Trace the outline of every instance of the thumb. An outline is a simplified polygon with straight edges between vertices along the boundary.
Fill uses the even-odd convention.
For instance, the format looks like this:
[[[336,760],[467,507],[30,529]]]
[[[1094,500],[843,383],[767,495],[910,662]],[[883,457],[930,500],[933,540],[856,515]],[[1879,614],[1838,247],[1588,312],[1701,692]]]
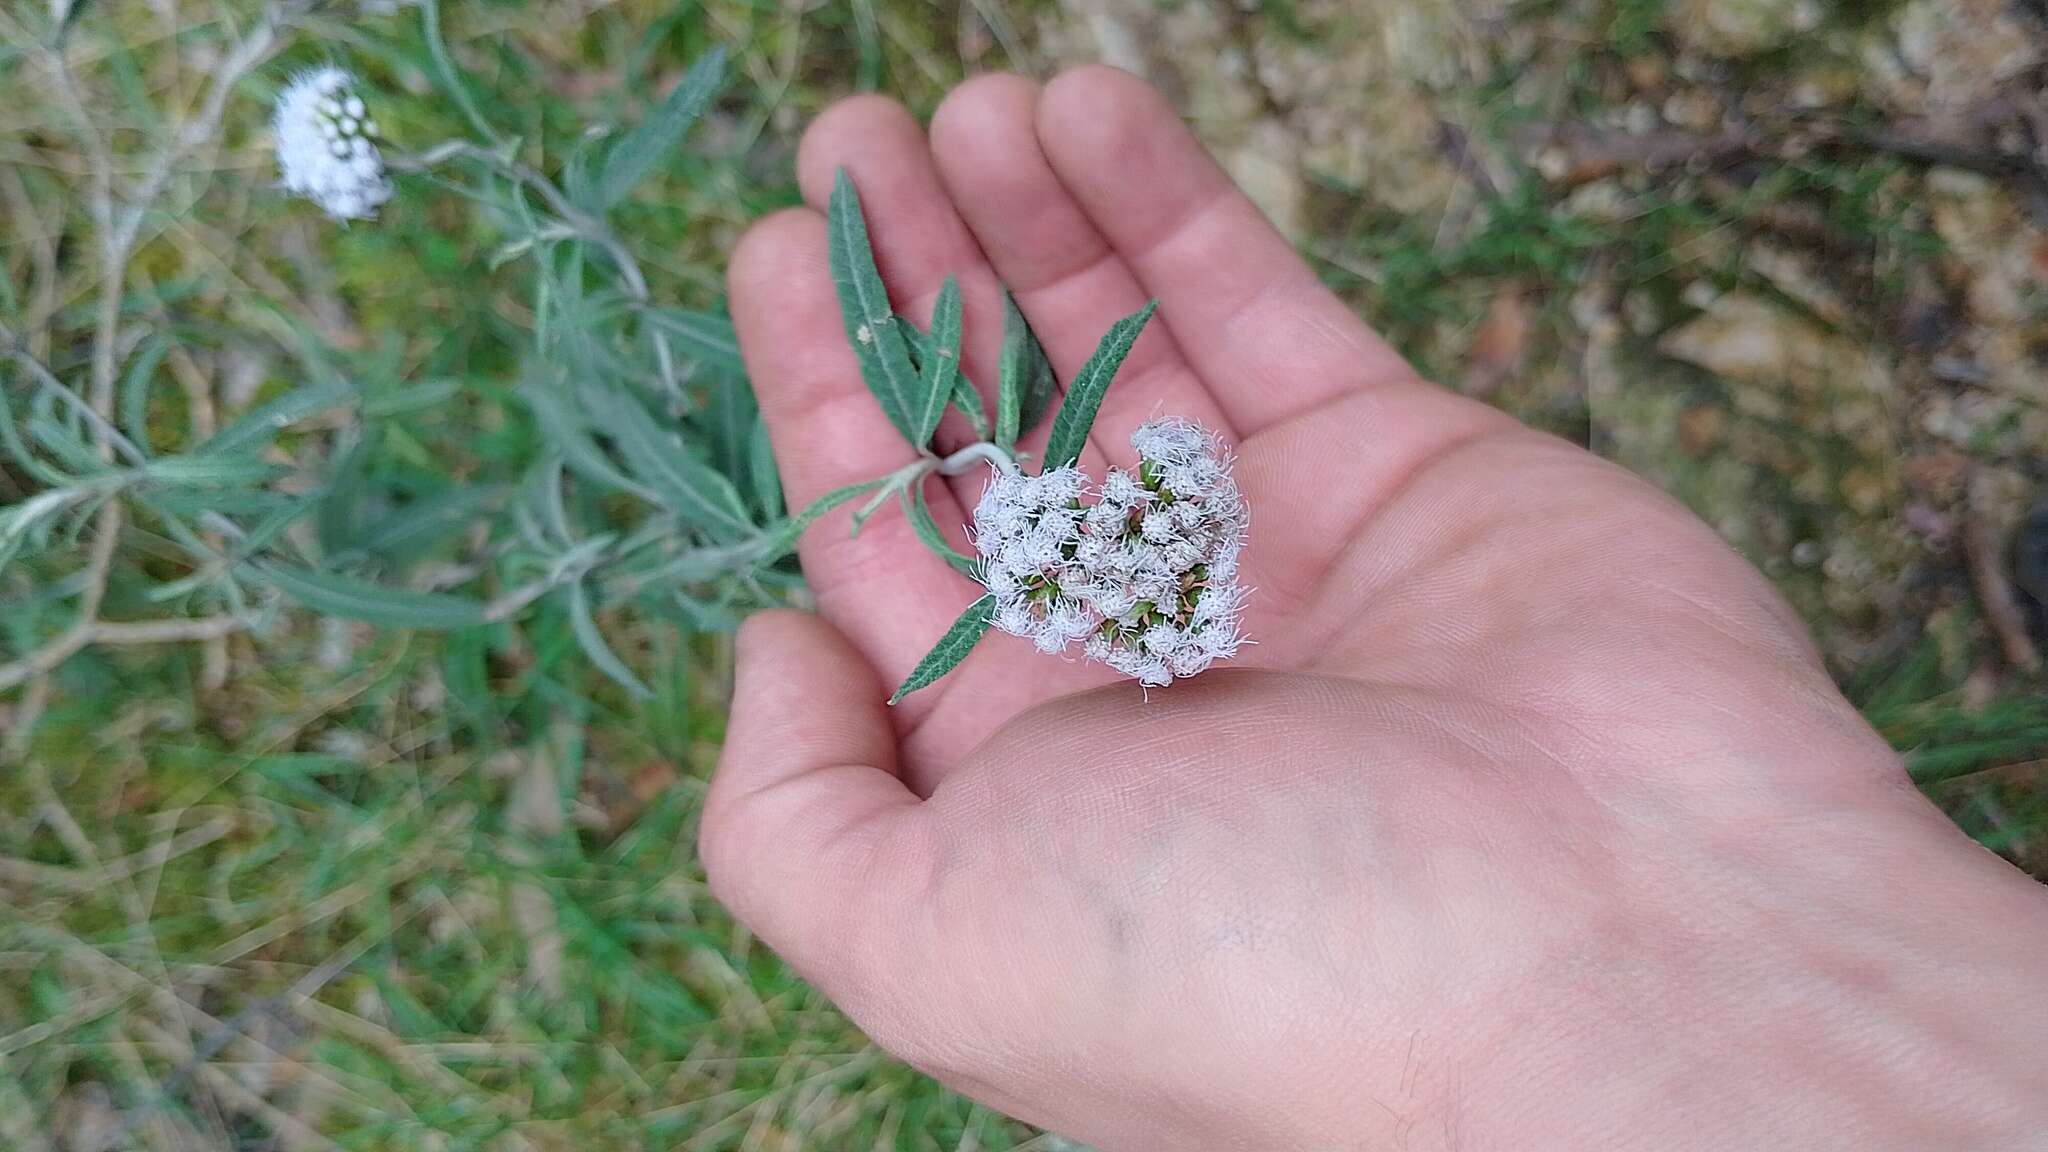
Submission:
[[[877,927],[898,922],[882,906],[901,899],[924,844],[922,805],[896,776],[896,739],[884,706],[885,693],[866,661],[833,626],[807,613],[781,610],[757,613],[744,622],[737,637],[736,685],[725,743],[703,808],[698,849],[713,893],[732,913],[836,1003],[863,986]]]

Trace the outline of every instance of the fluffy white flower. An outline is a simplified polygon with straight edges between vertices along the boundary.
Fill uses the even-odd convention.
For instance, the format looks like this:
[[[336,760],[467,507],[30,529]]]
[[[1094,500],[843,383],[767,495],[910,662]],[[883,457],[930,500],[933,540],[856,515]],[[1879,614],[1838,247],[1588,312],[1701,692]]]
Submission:
[[[299,73],[279,96],[273,113],[272,130],[284,189],[309,198],[332,217],[343,220],[369,218],[392,194],[392,187],[375,143],[379,132],[348,73],[333,67],[323,67]]]
[[[996,599],[995,626],[1049,653],[1065,653],[1077,639],[1083,655],[1154,687],[1198,672],[1238,651],[1243,591],[1235,580],[1248,517],[1221,440],[1189,420],[1170,419],[1143,424],[1130,438],[1141,457],[1136,471],[1112,470],[1091,494],[1085,474],[1070,466],[1035,478],[995,473],[975,509],[974,533],[990,592]]]

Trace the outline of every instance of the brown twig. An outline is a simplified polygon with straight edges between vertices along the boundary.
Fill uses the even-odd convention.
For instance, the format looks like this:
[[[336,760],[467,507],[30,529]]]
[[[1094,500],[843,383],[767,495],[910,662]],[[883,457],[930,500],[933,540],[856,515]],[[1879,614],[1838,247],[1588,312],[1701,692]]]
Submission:
[[[1963,551],[1986,619],[2000,643],[2005,659],[2010,666],[2031,673],[2040,671],[2042,664],[2040,653],[2029,634],[2025,617],[2015,592],[2005,572],[1997,543],[1981,517],[1972,515],[1965,520],[1961,534]]]

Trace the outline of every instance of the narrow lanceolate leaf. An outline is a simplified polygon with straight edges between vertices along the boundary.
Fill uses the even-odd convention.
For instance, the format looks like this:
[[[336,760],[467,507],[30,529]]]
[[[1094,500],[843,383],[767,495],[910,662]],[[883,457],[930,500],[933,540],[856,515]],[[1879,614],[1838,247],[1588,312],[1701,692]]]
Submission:
[[[520,387],[520,394],[534,411],[543,436],[562,456],[567,466],[577,474],[606,488],[628,491],[650,501],[658,499],[652,489],[621,472],[587,433],[585,420],[581,408],[559,394],[554,383],[536,377]]]
[[[252,565],[268,583],[315,612],[389,627],[440,629],[471,627],[488,622],[485,604],[466,597],[377,584],[347,576],[272,562],[259,562]]]
[[[961,378],[960,361],[962,302],[956,279],[949,274],[945,280],[935,301],[927,354],[920,375],[922,393],[915,413],[914,442],[921,446],[929,441],[953,396],[955,387]]]
[[[287,471],[252,454],[223,455],[205,453],[157,457],[142,467],[143,472],[153,481],[160,484],[195,487],[211,487],[260,484],[283,475]]]
[[[578,644],[597,669],[617,683],[636,699],[643,700],[650,698],[654,693],[633,672],[605,640],[595,621],[585,583],[579,579],[570,586],[568,607],[572,632]]]
[[[653,490],[661,504],[689,524],[715,539],[728,540],[752,533],[753,526],[741,497],[729,480],[691,454],[679,438],[657,427],[654,419],[638,402],[625,395],[612,396],[602,424],[639,480]]]
[[[788,553],[795,547],[803,532],[826,514],[857,497],[878,490],[890,481],[888,476],[874,480],[845,486],[827,492],[813,501],[796,516],[772,529],[768,534],[764,550],[757,563],[764,565],[772,563]]]
[[[281,431],[294,424],[358,400],[358,390],[347,381],[329,380],[303,386],[251,408],[199,447],[199,453],[222,456],[252,451],[266,445]]]
[[[751,432],[748,449],[748,472],[756,499],[764,515],[771,519],[780,519],[786,512],[785,497],[765,424],[757,419]]]
[[[924,387],[911,359],[899,322],[895,319],[874,258],[858,195],[850,179],[843,170],[838,173],[828,207],[828,257],[846,333],[864,380],[888,419],[914,447],[923,450],[930,433],[919,434]]]
[[[601,207],[609,207],[624,199],[672,150],[716,94],[724,78],[724,49],[715,48],[698,58],[655,110],[608,151],[596,187]]]
[[[1042,419],[1056,389],[1056,380],[1047,356],[1010,294],[1004,291],[1004,324],[994,438],[998,445],[1010,449]]]
[[[964,371],[956,373],[952,399],[954,405],[970,422],[978,438],[987,439],[990,435],[991,427],[986,409],[978,392]],[[914,366],[922,373],[926,370],[931,350],[931,338],[911,324],[899,322],[899,329],[903,336]]]
[[[954,405],[969,421],[978,439],[987,439],[991,432],[990,421],[980,395],[972,382],[963,372],[956,375],[952,398]]]
[[[892,706],[909,694],[934,682],[957,666],[990,627],[995,605],[995,597],[985,594],[971,604],[951,626],[935,647],[919,662],[890,698],[889,702]]]
[[[1103,338],[1096,350],[1068,385],[1065,398],[1054,419],[1043,462],[1045,471],[1065,467],[1077,461],[1091,429],[1106,391],[1157,305],[1155,301],[1148,303],[1138,312],[1115,323]]]
[[[676,308],[647,307],[641,311],[642,319],[670,338],[672,347],[697,363],[736,375],[744,373],[745,369],[731,319],[723,313]]]
[[[923,489],[923,481],[919,480],[911,483],[899,491],[905,514],[917,538],[929,551],[943,559],[957,571],[971,579],[980,580],[979,564],[974,558],[964,555],[952,547],[937,524],[929,508]]]

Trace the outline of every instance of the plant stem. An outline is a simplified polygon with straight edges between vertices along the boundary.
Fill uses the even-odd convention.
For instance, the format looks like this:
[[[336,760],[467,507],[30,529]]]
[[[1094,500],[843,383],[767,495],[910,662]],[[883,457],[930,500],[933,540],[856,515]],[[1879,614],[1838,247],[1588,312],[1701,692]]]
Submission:
[[[1012,454],[1000,446],[990,441],[982,441],[967,446],[938,461],[935,469],[941,476],[957,476],[963,474],[977,461],[988,463],[1009,475],[1018,475],[1020,470]]]

